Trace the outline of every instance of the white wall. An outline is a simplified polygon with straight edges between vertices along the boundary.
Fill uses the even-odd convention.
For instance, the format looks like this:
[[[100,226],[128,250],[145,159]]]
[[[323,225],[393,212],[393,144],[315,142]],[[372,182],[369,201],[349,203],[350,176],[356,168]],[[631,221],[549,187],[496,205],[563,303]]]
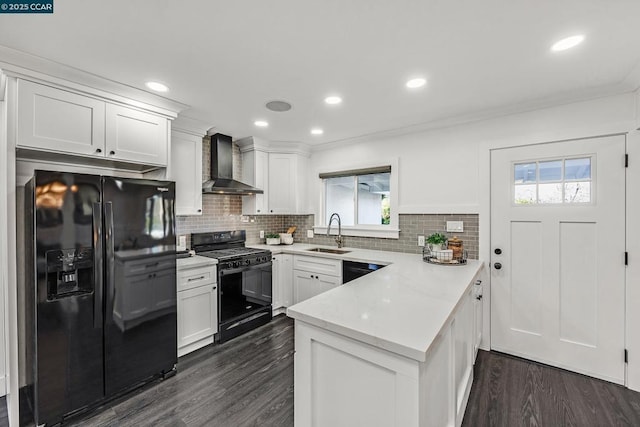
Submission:
[[[480,213],[480,260],[490,261],[490,186],[490,149],[628,132],[634,132],[640,120],[636,110],[636,102],[640,95],[629,93],[602,98],[444,128],[420,131],[405,135],[370,137],[319,148],[312,153],[309,177],[311,195],[317,190],[319,172],[349,168],[351,158],[362,162],[378,162],[382,164],[391,157],[399,157],[399,213]],[[629,387],[640,391],[640,328],[635,332],[631,326],[627,330],[627,347],[635,349],[630,353]],[[640,189],[640,174],[630,168],[627,179],[628,203],[634,206],[633,193]],[[489,338],[490,326],[490,285],[485,287],[484,336]],[[627,241],[638,246],[637,253],[640,261],[640,233],[640,225],[628,226]],[[629,135],[629,152],[637,153],[635,162],[640,166],[640,137]],[[640,283],[640,271],[627,269],[627,287]],[[628,295],[628,304],[637,303],[627,309],[627,314],[640,305],[640,289],[637,294]],[[640,314],[636,318],[627,318],[627,325],[640,325]],[[633,217],[640,218],[640,206],[636,206]],[[483,348],[487,349],[491,343],[485,338]],[[319,213],[319,200],[312,208]]]

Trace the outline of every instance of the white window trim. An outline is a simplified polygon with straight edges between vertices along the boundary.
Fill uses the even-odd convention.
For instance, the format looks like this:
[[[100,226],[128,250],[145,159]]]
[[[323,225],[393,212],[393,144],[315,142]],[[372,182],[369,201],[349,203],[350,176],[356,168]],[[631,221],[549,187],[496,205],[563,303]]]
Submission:
[[[399,208],[398,198],[399,194],[398,173],[398,165],[399,161],[398,157],[393,157],[384,161],[380,161],[361,163],[352,163],[346,164],[331,170],[324,170],[319,173],[334,173],[346,170],[352,170],[387,166],[391,166],[390,181],[390,225],[369,225],[347,226],[342,226],[342,235],[349,236],[398,239],[400,230],[399,227]],[[326,193],[322,184],[323,179],[317,178],[318,184],[318,188],[322,188],[321,195],[320,211],[316,213],[315,218],[314,233],[323,234],[327,233],[326,216]],[[338,231],[337,224],[333,223],[331,227],[331,235],[337,235]]]

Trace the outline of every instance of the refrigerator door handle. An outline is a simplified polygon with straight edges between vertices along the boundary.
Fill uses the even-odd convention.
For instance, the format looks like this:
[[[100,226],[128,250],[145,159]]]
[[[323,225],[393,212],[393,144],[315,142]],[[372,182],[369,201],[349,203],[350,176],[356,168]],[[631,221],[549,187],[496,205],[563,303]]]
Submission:
[[[93,236],[94,258],[94,263],[93,267],[94,271],[94,328],[99,329],[103,328],[103,252],[102,217],[102,207],[100,202],[95,202],[92,207],[93,223]]]
[[[113,212],[113,206],[112,202],[104,202],[104,207],[105,217],[104,219],[105,227],[104,231],[105,235],[106,264],[105,262],[106,274],[106,283],[105,290],[106,302],[105,309],[106,323],[110,323],[115,296],[115,286],[114,282],[115,278],[115,254],[113,230],[114,223]]]

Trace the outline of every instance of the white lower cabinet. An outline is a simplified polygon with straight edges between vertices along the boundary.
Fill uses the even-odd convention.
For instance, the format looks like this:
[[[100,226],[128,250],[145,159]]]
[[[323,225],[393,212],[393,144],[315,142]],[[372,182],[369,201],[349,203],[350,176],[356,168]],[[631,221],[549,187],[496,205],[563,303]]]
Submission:
[[[283,309],[292,305],[293,305],[293,271],[292,267],[293,263],[293,255],[287,254],[277,254],[272,257],[273,266],[272,264],[273,276],[272,285],[273,291],[272,307],[275,315],[285,311]]]
[[[473,379],[473,375],[475,332],[475,309],[473,288],[466,293],[451,326],[451,333],[453,340],[453,362],[455,397],[454,401],[455,407],[455,418],[456,426],[461,426]]]
[[[453,315],[435,339],[424,361],[413,359],[316,326],[297,319],[295,323],[295,342],[294,387],[295,425],[304,426],[332,427],[361,425],[371,427],[420,427],[461,426],[473,379],[475,324],[475,297],[472,285],[465,294]]]
[[[342,261],[338,259],[331,259],[319,257],[305,256],[301,256],[295,255],[293,261],[293,295],[294,303],[298,303],[307,299],[334,288],[342,284]]]
[[[177,301],[178,323],[178,353],[179,357],[213,343],[214,335],[218,329],[216,265],[210,265],[182,266],[178,259],[178,297]]]
[[[474,324],[474,361],[481,344],[482,339],[483,325],[483,295],[482,280],[479,278],[475,281],[473,289],[474,302],[473,300],[475,320]]]

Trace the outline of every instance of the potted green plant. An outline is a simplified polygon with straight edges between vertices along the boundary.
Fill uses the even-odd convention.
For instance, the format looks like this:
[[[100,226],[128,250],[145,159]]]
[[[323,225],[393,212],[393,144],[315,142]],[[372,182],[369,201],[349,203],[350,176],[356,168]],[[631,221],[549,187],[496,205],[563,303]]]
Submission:
[[[447,238],[444,234],[438,233],[434,233],[430,235],[429,235],[426,241],[429,245],[431,251],[438,251],[443,249],[445,244],[447,240]]]
[[[266,243],[268,245],[279,245],[280,243],[280,235],[277,233],[267,233],[266,235],[265,233]]]

